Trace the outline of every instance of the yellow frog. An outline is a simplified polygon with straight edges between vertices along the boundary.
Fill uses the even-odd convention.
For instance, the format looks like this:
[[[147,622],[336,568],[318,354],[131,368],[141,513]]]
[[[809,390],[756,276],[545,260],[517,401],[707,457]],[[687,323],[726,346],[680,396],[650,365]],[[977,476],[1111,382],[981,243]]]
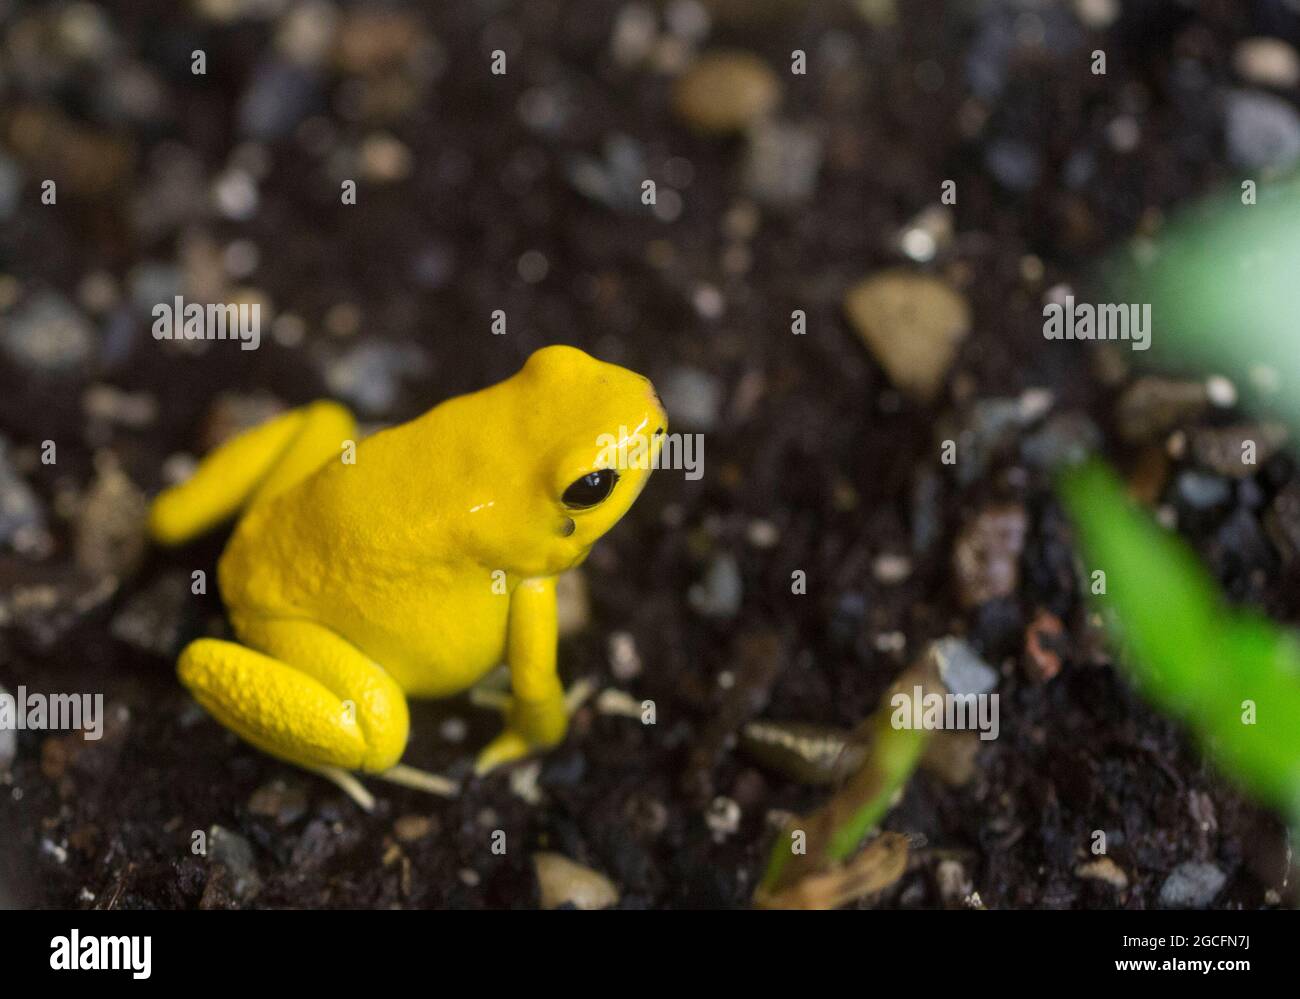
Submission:
[[[409,736],[407,697],[443,697],[468,689],[503,660],[509,666],[512,696],[503,699],[506,727],[478,756],[479,773],[560,742],[571,711],[557,673],[556,576],[583,561],[594,542],[623,517],[644,486],[666,433],[666,415],[648,379],[568,346],[551,346],[536,351],[517,374],[494,386],[445,401],[418,418],[356,442],[356,421],[344,407],[326,400],[290,411],[227,442],[204,459],[191,479],[160,494],[150,512],[151,533],[162,544],[180,544],[238,513],[242,514],[218,565],[219,587],[239,643],[201,638],[181,651],[179,677],[208,712],[256,748],[333,779],[366,808],[374,802],[352,772],[356,771],[446,794],[455,790],[445,779],[399,764]],[[618,463],[611,455],[639,453],[645,460]]]

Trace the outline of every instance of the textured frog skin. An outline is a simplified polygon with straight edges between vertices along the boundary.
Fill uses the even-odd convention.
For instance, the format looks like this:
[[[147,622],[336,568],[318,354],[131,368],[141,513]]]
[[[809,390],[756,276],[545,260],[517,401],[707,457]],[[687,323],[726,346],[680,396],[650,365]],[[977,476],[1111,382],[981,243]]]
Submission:
[[[666,427],[665,415],[648,379],[567,346],[537,350],[516,375],[489,388],[445,401],[420,417],[356,443],[356,422],[342,406],[324,401],[291,411],[222,445],[202,462],[192,479],[159,495],[151,512],[151,532],[160,542],[177,545],[237,514],[240,518],[218,567],[220,589],[239,642],[202,638],[183,649],[177,668],[182,681],[215,718],[261,750],[304,767],[383,772],[399,762],[408,738],[407,696],[442,697],[464,690],[503,660],[510,665],[512,691],[505,732],[479,755],[480,772],[562,740],[568,716],[556,666],[555,576],[584,560],[592,544],[621,518],[643,488],[651,467],[621,467],[609,497],[589,508],[573,509],[562,500],[568,486],[610,463],[607,442],[622,435],[643,435],[653,460]]]

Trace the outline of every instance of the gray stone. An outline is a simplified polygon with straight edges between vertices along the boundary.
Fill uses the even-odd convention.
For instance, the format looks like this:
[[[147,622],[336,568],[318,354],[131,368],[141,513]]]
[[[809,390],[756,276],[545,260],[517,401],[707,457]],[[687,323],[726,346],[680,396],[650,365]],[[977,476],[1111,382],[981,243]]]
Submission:
[[[934,641],[929,649],[941,678],[950,692],[957,695],[980,695],[989,693],[996,689],[999,679],[998,673],[979,656],[970,645],[960,638],[948,637]]]
[[[213,825],[208,832],[208,856],[211,863],[224,866],[230,878],[234,896],[243,901],[251,899],[260,891],[261,883],[256,869],[253,849],[248,840],[231,830],[219,825]]]
[[[315,75],[305,68],[286,62],[272,60],[263,62],[254,70],[251,84],[242,96],[238,112],[238,118],[241,133],[253,139],[272,140],[285,137],[306,117],[320,96]]]
[[[1028,143],[1018,139],[1003,138],[992,141],[986,148],[984,158],[986,168],[1003,186],[1013,191],[1024,192],[1033,189],[1038,183],[1041,173],[1041,163],[1037,151]]]
[[[38,555],[46,551],[51,543],[42,506],[34,491],[13,467],[7,456],[7,442],[0,437],[0,543],[6,544],[20,552]]]
[[[406,375],[416,376],[428,370],[428,359],[422,351],[413,345],[398,346],[385,342],[367,342],[352,348],[328,364],[325,373],[325,380],[331,392],[351,403],[364,414],[386,415],[396,403],[402,378]]]
[[[32,374],[60,373],[82,366],[90,358],[94,348],[94,334],[90,324],[79,311],[63,296],[48,292],[35,295],[23,305],[3,327],[3,347],[13,360]]]
[[[1044,471],[1053,471],[1061,467],[1080,463],[1099,448],[1101,443],[1101,434],[1095,423],[1085,414],[1075,411],[1058,414],[1050,418],[1043,427],[1024,440],[1021,446],[1021,457],[1029,467]]]
[[[1226,883],[1226,874],[1215,865],[1207,862],[1189,861],[1181,864],[1172,871],[1160,889],[1159,898],[1161,905],[1170,908],[1202,908],[1208,906]]]
[[[1283,172],[1300,159],[1300,117],[1292,105],[1279,97],[1254,91],[1236,90],[1228,94],[1225,103],[1225,134],[1229,159],[1238,167],[1245,169],[1265,169]]]
[[[734,617],[739,611],[743,595],[743,583],[736,560],[730,554],[720,554],[714,558],[706,571],[703,581],[691,586],[688,592],[688,599],[692,607],[700,614],[711,617]]]
[[[1178,495],[1193,509],[1204,510],[1225,504],[1230,499],[1231,491],[1228,481],[1218,476],[1192,470],[1187,470],[1180,474],[1177,480]]]
[[[722,406],[724,389],[719,379],[700,369],[692,367],[678,367],[671,370],[659,386],[662,401],[674,428],[702,431],[711,431],[716,427]]]
[[[765,120],[750,129],[742,174],[742,183],[746,191],[761,203],[775,207],[795,207],[808,201],[815,192],[817,177],[823,157],[823,141],[818,131],[810,127],[786,122]]]

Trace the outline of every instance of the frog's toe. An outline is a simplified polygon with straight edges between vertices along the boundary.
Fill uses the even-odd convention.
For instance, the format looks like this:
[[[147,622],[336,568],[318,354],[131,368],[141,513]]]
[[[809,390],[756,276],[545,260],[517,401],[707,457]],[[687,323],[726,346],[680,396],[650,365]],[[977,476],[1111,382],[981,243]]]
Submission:
[[[523,759],[539,751],[553,747],[563,739],[571,716],[594,692],[595,684],[584,678],[577,682],[561,695],[538,702],[522,702],[506,695],[499,704],[490,705],[502,709],[508,720],[506,729],[480,752],[475,765],[476,774],[482,776],[501,766]]]
[[[526,758],[536,749],[520,734],[510,729],[506,729],[486,746],[478,755],[475,765],[475,773],[479,776],[484,776],[499,767]]]

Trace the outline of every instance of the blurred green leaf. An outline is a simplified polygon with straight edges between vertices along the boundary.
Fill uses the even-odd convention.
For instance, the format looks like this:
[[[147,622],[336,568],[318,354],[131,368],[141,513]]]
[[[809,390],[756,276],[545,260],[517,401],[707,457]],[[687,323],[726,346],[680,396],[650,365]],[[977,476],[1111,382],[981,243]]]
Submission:
[[[1134,241],[1104,263],[1100,277],[1109,301],[1152,305],[1152,350],[1134,359],[1201,372],[1217,372],[1230,376],[1257,405],[1272,410],[1300,429],[1300,325],[1296,321],[1296,294],[1300,276],[1300,178],[1257,182],[1256,203],[1245,205],[1240,187],[1181,211],[1155,239]],[[1272,381],[1271,391],[1260,393],[1251,388]]]
[[[1103,464],[1092,462],[1065,474],[1061,483],[1061,494],[1077,526],[1089,576],[1098,569],[1105,572],[1105,594],[1094,598],[1107,613],[1108,624],[1125,649],[1124,662],[1146,695],[1161,707],[1189,723],[1223,769],[1261,799],[1294,817],[1300,817],[1300,647],[1296,635],[1256,614],[1223,606],[1215,584],[1188,547],[1128,501],[1122,483]]]
[[[776,838],[759,891],[760,895],[775,896],[802,881],[815,878],[842,865],[857,852],[866,836],[877,826],[915,770],[931,733],[923,728],[894,728],[892,698],[895,692],[910,693],[914,686],[943,691],[931,664],[907,669],[892,685],[876,711],[859,726],[853,738],[865,746],[863,762],[831,799],[813,813],[796,819]],[[798,828],[806,834],[806,853],[798,856],[791,851],[791,833]]]

